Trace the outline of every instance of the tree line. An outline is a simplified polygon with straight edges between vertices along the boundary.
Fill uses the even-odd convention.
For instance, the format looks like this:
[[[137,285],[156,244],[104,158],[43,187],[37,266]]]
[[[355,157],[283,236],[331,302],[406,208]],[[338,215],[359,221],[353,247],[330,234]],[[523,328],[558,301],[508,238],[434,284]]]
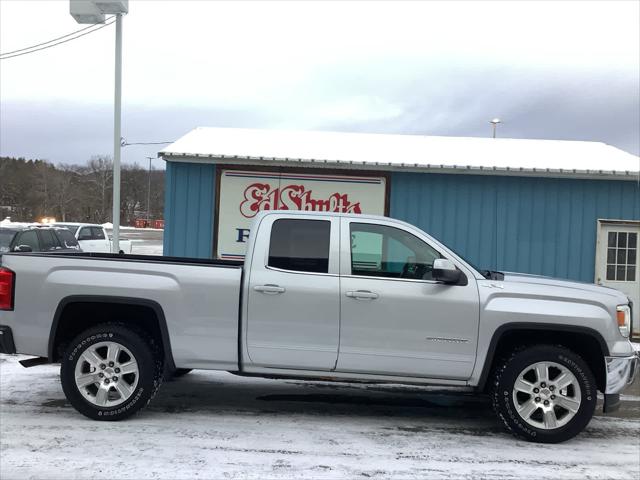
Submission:
[[[99,223],[112,222],[112,214],[113,160],[108,156],[94,156],[85,165],[69,164],[54,164],[44,160],[27,160],[23,158],[0,157],[0,220],[9,216],[12,221],[29,222],[38,221],[43,217],[53,217],[58,221]],[[164,199],[164,170],[152,170],[149,177],[149,170],[137,164],[123,164],[121,168],[121,192],[120,213],[122,225],[133,225],[136,218],[147,218],[147,201],[149,178],[151,183],[150,192],[150,219],[163,219]]]

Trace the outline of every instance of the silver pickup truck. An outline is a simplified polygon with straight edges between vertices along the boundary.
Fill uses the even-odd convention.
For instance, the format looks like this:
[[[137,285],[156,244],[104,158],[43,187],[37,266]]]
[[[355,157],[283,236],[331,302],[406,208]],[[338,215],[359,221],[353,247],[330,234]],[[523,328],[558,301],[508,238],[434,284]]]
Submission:
[[[634,380],[639,361],[630,342],[631,305],[627,297],[615,290],[594,285],[528,275],[479,270],[440,242],[410,224],[384,217],[279,211],[259,213],[253,225],[244,262],[103,254],[4,254],[0,274],[0,346],[2,353],[22,353],[40,357],[23,361],[23,366],[60,361],[62,387],[70,403],[81,413],[96,420],[120,420],[139,410],[153,398],[167,372],[184,373],[190,369],[222,370],[249,376],[454,386],[489,394],[498,417],[514,435],[536,442],[560,442],[575,436],[589,423],[596,405],[597,391],[603,392],[605,413],[619,408],[619,392]]]

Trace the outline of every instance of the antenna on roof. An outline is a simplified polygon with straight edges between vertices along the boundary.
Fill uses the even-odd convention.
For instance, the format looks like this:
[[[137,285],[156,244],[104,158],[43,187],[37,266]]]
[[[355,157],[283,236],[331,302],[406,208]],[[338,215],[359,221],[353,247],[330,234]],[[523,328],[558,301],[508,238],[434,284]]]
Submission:
[[[498,118],[495,118],[490,121],[490,122],[493,126],[493,138],[496,138],[496,133],[497,125],[503,122]]]

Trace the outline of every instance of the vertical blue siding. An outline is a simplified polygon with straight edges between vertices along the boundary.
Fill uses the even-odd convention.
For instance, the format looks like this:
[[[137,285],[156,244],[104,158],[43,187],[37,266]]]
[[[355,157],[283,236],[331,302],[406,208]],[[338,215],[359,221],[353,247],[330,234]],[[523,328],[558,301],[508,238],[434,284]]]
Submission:
[[[164,255],[203,258],[212,258],[215,188],[215,166],[210,164],[197,164],[173,162],[167,162],[165,177],[165,226],[163,243],[164,249]]]
[[[460,175],[405,173],[392,173],[391,185],[390,215],[417,225],[481,267],[561,277],[591,282],[594,277],[597,219],[640,220],[640,191],[637,182],[623,181],[565,179],[479,175]]]
[[[564,179],[481,175],[402,173],[394,172],[391,177],[390,215],[417,225],[481,267],[562,277],[591,282],[594,277],[597,219],[640,220],[640,189],[637,182],[624,181]],[[164,255],[208,258],[212,257],[215,187],[215,165],[167,162],[165,182],[165,216]]]

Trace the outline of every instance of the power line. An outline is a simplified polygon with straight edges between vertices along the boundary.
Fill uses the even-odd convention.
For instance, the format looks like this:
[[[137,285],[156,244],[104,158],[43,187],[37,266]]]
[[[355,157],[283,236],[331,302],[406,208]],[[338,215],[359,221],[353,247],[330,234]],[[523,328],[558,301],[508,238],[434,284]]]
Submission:
[[[32,53],[50,48],[66,43],[84,36],[97,31],[108,26],[115,22],[115,19],[98,27],[88,31],[79,35],[74,36],[65,40],[54,43],[50,43],[59,39],[52,40],[48,42],[45,42],[39,45],[46,45],[39,48],[34,48],[38,46],[28,47],[27,48],[14,51],[15,52],[23,52],[21,53],[17,53],[9,52],[5,54],[0,54],[0,60],[4,60]],[[64,38],[73,34],[69,34],[59,38]],[[79,32],[74,32],[74,34],[87,29],[86,28],[78,31]],[[93,27],[94,25],[90,26]],[[22,51],[27,50],[29,51]]]
[[[12,51],[0,53],[0,56],[12,55],[12,54],[28,50],[48,44],[76,34],[77,33],[96,27],[96,23],[70,33],[50,40],[48,41]]]

